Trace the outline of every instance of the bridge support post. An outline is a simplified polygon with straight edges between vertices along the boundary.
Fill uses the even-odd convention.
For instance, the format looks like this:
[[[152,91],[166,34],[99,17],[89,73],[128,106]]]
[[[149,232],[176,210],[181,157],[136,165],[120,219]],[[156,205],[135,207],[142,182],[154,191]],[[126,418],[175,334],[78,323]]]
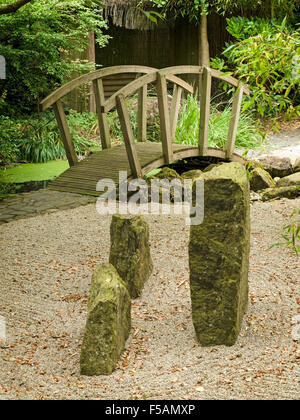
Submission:
[[[119,117],[125,145],[130,167],[132,174],[135,178],[139,178],[142,176],[142,172],[135,145],[134,137],[131,125],[130,119],[126,105],[125,99],[123,95],[119,95],[117,98],[117,109]]]
[[[95,96],[96,107],[97,111],[100,136],[102,146],[103,150],[111,147],[109,128],[107,118],[107,114],[102,111],[102,106],[105,101],[105,97],[103,83],[102,79],[93,80],[93,84]]]
[[[74,147],[72,139],[66,117],[61,100],[57,100],[53,105],[53,107],[56,118],[61,135],[62,140],[66,153],[67,158],[70,166],[74,166],[78,161],[78,159]]]

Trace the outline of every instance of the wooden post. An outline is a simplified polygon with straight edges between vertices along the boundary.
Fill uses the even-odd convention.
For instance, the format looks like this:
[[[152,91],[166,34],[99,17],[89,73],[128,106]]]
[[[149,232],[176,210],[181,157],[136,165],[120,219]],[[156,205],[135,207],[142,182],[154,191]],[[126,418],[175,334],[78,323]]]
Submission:
[[[72,139],[67,121],[61,100],[60,99],[54,103],[53,106],[56,118],[61,135],[62,141],[63,142],[67,157],[70,166],[74,166],[78,161],[78,160],[74,147]]]
[[[182,92],[182,87],[178,86],[179,85],[174,84],[173,93],[170,116],[171,132],[171,142],[174,143],[175,141],[176,131],[179,113],[181,100]]]
[[[111,147],[109,128],[108,124],[107,115],[105,112],[102,112],[102,105],[103,105],[105,101],[105,97],[104,92],[103,83],[102,79],[95,79],[97,80],[93,80],[93,84],[95,96],[96,105],[100,135],[100,137],[103,150]]]
[[[159,109],[160,119],[160,125],[162,145],[164,158],[167,165],[173,162],[173,154],[171,138],[170,118],[168,106],[168,99],[167,86],[166,75],[161,75],[158,71],[157,76],[157,92]]]
[[[94,31],[89,31],[89,40],[87,50],[88,61],[91,62],[96,63],[95,48],[95,35]],[[92,85],[90,82],[89,101],[89,111],[95,113],[96,113],[96,109],[95,98],[94,90]]]
[[[210,108],[211,92],[211,86],[212,78],[211,71],[208,67],[204,67],[203,71],[202,80],[202,87],[200,107],[200,118],[199,141],[199,152],[202,157],[207,154],[208,143],[209,127]]]
[[[232,111],[229,128],[226,147],[226,159],[230,159],[234,150],[237,133],[238,124],[239,120],[242,101],[243,95],[244,90],[242,84],[241,86],[240,84],[235,93],[232,107]]]
[[[117,105],[117,110],[119,117],[125,145],[130,167],[132,174],[135,178],[139,178],[142,176],[142,172],[135,145],[134,137],[133,132],[131,126],[129,114],[126,105],[125,98],[122,94],[116,97]]]
[[[139,90],[138,99],[138,113],[137,117],[138,123],[138,129],[137,138],[139,142],[145,142],[147,139],[147,85],[143,85]]]

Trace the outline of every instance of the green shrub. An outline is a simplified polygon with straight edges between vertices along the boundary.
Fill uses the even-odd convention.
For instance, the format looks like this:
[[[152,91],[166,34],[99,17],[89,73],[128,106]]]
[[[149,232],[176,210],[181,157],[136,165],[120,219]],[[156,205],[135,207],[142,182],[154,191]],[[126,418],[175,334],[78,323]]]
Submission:
[[[281,236],[284,241],[282,242],[277,242],[272,245],[270,249],[275,246],[279,246],[283,245],[292,250],[299,256],[300,252],[300,209],[297,209],[290,214],[289,219],[289,223],[284,226],[281,231]]]
[[[19,152],[17,145],[21,137],[21,133],[18,124],[14,123],[10,118],[4,116],[0,116],[0,166],[5,166],[17,160]]]
[[[243,110],[254,107],[259,115],[263,117],[274,117],[283,112],[289,117],[300,116],[300,73],[297,78],[297,58],[300,54],[300,31],[290,28],[287,24],[285,19],[280,23],[275,20],[267,20],[258,18],[250,19],[239,17],[235,17],[227,20],[228,25],[227,29],[236,41],[227,47],[223,53],[225,59],[217,58],[211,61],[212,67],[222,71],[231,71],[234,76],[250,86],[251,97],[245,99]]]

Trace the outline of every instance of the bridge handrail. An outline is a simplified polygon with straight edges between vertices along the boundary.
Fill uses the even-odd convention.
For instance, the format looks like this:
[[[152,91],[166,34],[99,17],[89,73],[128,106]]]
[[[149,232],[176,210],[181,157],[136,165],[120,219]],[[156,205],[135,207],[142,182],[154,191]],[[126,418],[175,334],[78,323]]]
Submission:
[[[204,66],[189,66],[183,65],[181,66],[176,66],[164,68],[158,71],[162,74],[167,75],[167,76],[171,74],[175,75],[180,74],[190,74],[199,75],[203,74]],[[247,85],[240,83],[237,79],[232,76],[228,76],[220,71],[210,68],[211,73],[212,77],[220,80],[226,82],[234,87],[243,86],[243,90],[246,95],[250,95],[250,91]]]
[[[153,68],[145,66],[138,66],[130,65],[132,66],[123,65],[121,66],[114,66],[101,69],[97,70],[91,72],[80,76],[63,85],[57,89],[45,98],[40,104],[41,110],[44,111],[50,107],[56,102],[61,99],[69,93],[74,89],[82,85],[95,80],[101,78],[122,73],[150,73],[158,69]]]

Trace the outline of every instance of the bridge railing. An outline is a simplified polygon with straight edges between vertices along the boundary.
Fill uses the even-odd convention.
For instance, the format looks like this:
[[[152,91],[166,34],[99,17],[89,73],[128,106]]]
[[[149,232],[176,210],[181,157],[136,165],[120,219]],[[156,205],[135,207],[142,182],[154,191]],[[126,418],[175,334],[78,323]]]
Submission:
[[[159,71],[162,76],[189,74],[199,75],[202,79],[200,97],[201,97],[200,106],[199,139],[198,145],[200,155],[203,156],[208,153],[208,143],[209,127],[210,109],[211,95],[212,77],[227,83],[236,88],[233,100],[232,111],[226,145],[225,152],[225,158],[230,159],[234,149],[235,144],[243,94],[250,95],[250,91],[248,87],[240,82],[232,76],[227,76],[222,72],[203,66],[177,66],[163,69]]]
[[[176,75],[192,74],[198,75],[201,80],[201,94],[199,124],[199,136],[198,147],[193,151],[193,155],[203,156],[210,155],[230,159],[233,154],[243,94],[250,94],[248,87],[232,77],[210,68],[198,66],[181,66],[171,67],[159,70],[150,67],[136,66],[117,66],[95,71],[82,76],[64,85],[46,98],[41,104],[42,111],[53,106],[70,166],[77,164],[77,158],[61,100],[64,96],[75,88],[88,82],[92,82],[94,88],[102,149],[111,148],[107,115],[113,108],[117,108],[127,154],[131,170],[133,176],[140,178],[143,174],[137,152],[136,145],[128,111],[126,105],[126,99],[138,91],[138,108],[137,119],[138,133],[137,138],[139,142],[146,141],[147,119],[147,96],[149,84],[155,84],[157,92],[163,157],[164,164],[171,164],[174,160],[174,152],[173,148],[183,89],[189,93],[194,94],[194,88]],[[232,111],[225,150],[208,148],[209,124],[212,77],[228,83],[236,88],[233,100]],[[173,83],[173,94],[170,108],[168,101],[168,83]],[[124,79],[109,79],[112,75],[120,78],[122,74]]]
[[[143,66],[114,66],[91,72],[83,75],[65,84],[46,97],[41,103],[42,112],[52,106],[54,110],[67,156],[70,166],[74,165],[78,162],[69,128],[67,122],[62,100],[66,95],[79,86],[92,82],[94,90],[99,124],[99,129],[102,147],[104,149],[111,147],[107,115],[102,109],[107,99],[115,93],[121,87],[129,83],[138,76],[152,72],[156,70],[155,68]],[[140,94],[139,101],[143,99]],[[141,104],[141,108],[145,105]]]

